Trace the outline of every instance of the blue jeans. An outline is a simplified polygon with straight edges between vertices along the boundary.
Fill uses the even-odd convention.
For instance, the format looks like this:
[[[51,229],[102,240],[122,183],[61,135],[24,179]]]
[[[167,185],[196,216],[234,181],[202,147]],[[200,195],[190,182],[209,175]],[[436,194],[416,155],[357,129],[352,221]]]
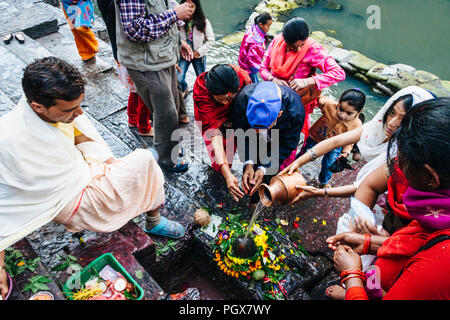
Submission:
[[[178,64],[182,72],[180,73],[178,70],[177,75],[179,84],[182,91],[183,92],[187,89],[187,84],[185,80],[187,71],[188,71],[190,65],[192,64],[197,77],[201,74],[206,71],[206,56],[202,56],[204,57],[194,59],[191,61],[186,61],[185,59],[181,58]]]
[[[257,72],[255,73],[251,73],[249,74],[250,78],[252,81],[252,83],[258,83],[259,81],[258,74]]]
[[[325,184],[329,181],[333,173],[328,169],[337,159],[340,155],[342,150],[342,147],[340,147],[335,149],[324,155],[322,159],[321,170],[319,176],[319,182],[324,185]],[[309,149],[313,147],[317,144],[311,137],[308,137],[304,146],[300,151],[300,155],[302,155]]]

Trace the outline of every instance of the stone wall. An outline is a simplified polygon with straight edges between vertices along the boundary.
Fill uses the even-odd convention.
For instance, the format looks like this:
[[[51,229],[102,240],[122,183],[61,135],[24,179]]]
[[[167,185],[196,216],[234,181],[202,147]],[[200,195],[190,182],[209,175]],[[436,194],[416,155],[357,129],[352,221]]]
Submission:
[[[403,88],[414,85],[427,89],[438,97],[446,97],[450,96],[450,81],[446,80],[442,80],[437,76],[429,72],[422,70],[417,70],[412,66],[400,64],[387,65],[376,61],[354,50],[344,49],[342,42],[325,34],[323,31],[313,31],[310,36],[320,43],[328,50],[330,54],[346,72],[349,75],[370,85],[375,93],[382,94],[391,95]],[[314,5],[318,0],[309,1],[289,0],[265,0],[256,6],[246,23],[246,28],[253,23],[255,16],[263,12],[267,12],[275,17],[268,35],[272,37],[280,32],[284,23],[277,21],[280,15],[286,15],[291,11],[299,7],[304,7]],[[238,43],[242,41],[244,30],[234,34],[225,36],[222,41],[228,44]],[[339,10],[341,6],[335,6],[334,10]]]

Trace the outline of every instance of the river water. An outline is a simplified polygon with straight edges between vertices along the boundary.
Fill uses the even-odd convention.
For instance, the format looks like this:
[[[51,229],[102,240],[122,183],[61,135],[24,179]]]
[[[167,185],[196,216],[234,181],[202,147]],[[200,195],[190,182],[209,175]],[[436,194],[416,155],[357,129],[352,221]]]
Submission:
[[[375,1],[363,0],[338,0],[343,6],[343,10],[337,11],[328,10],[325,6],[326,0],[321,0],[315,6],[307,8],[299,8],[291,12],[290,16],[302,16],[307,20],[311,31],[319,30],[325,32],[329,35],[342,41],[344,48],[358,51],[373,59],[386,64],[397,63],[402,63],[411,65],[418,69],[429,71],[444,79],[450,79],[450,70],[444,63],[450,50],[450,37],[448,32],[450,28],[450,0],[430,0],[426,1],[414,0],[379,0]],[[218,63],[237,63],[239,44],[231,45],[226,45],[219,40],[224,36],[242,30],[247,19],[260,0],[203,0],[202,5],[206,15],[212,24],[217,41],[207,55],[207,69]],[[371,119],[389,97],[373,93],[368,85],[349,77],[344,81],[333,86],[326,90],[325,94],[330,94],[337,98],[347,89],[358,87],[368,96],[364,111],[367,120]],[[380,9],[380,29],[369,30],[365,22],[370,15],[366,10],[370,4],[377,4]],[[192,88],[195,77],[191,68],[187,78],[188,84]],[[320,111],[316,110],[311,119],[316,120],[320,115]],[[289,17],[279,17],[283,21]]]

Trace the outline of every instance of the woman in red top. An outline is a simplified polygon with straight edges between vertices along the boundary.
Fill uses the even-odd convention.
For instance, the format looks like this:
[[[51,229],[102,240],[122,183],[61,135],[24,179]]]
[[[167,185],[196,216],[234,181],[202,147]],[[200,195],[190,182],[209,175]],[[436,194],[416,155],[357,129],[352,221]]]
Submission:
[[[450,299],[450,278],[447,273],[450,268],[450,171],[448,165],[450,159],[448,138],[450,111],[450,98],[441,98],[426,101],[417,105],[407,113],[400,127],[389,144],[391,150],[394,142],[398,145],[398,165],[408,183],[403,195],[403,203],[409,217],[414,220],[388,237],[375,234],[342,233],[326,240],[335,252],[334,258],[336,270],[341,274],[342,284],[346,286],[345,298],[349,300],[365,300],[377,296],[384,299],[420,300]],[[365,253],[376,254],[377,258],[371,271],[362,274],[360,255]]]
[[[238,92],[246,85],[252,83],[251,79],[246,71],[235,65],[221,64],[215,66],[209,71],[199,75],[194,85],[193,93],[194,105],[194,112],[195,120],[202,133],[211,162],[213,169],[221,173],[224,177],[231,194],[236,201],[243,197],[244,193],[239,186],[239,181],[230,171],[236,148],[234,141],[234,136],[226,133],[226,129],[231,129],[231,124],[229,121],[230,104]]]

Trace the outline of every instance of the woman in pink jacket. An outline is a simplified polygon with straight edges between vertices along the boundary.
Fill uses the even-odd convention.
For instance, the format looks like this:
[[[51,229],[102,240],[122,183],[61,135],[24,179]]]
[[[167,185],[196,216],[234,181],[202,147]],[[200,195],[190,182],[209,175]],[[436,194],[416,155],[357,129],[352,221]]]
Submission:
[[[309,29],[305,20],[299,17],[295,17],[288,20],[284,25],[281,34],[276,36],[270,44],[264,56],[261,64],[260,73],[262,79],[275,82],[280,85],[286,85],[298,92],[305,88],[314,89],[314,91],[321,90],[345,79],[346,73],[329,54],[323,46],[309,37]],[[318,104],[316,99],[310,102],[305,103],[302,97],[306,114],[304,127],[302,131],[305,135],[305,141],[311,125],[309,115]],[[323,72],[320,74],[316,74],[316,68]]]
[[[266,35],[269,30],[272,23],[272,17],[267,13],[262,13],[255,18],[253,26],[247,29],[240,47],[239,58],[238,62],[240,67],[248,72],[253,83],[260,82],[257,75],[259,71],[262,59],[265,53],[266,45]]]

